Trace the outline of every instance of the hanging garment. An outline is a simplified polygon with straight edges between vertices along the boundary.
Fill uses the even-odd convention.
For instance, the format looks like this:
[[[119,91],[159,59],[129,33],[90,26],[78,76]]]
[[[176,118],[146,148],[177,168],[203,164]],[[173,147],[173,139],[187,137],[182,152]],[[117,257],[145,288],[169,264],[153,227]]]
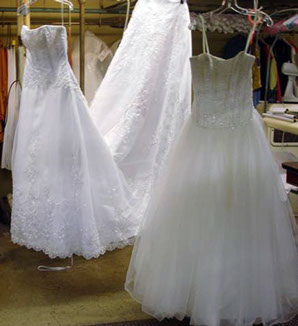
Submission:
[[[260,52],[260,48],[258,42],[259,41],[255,41],[253,45],[253,47],[252,52],[255,57],[255,59],[252,70],[253,90],[253,102],[255,109],[259,103],[261,99],[261,90],[262,86],[261,75],[261,67]]]
[[[121,174],[115,164],[108,148],[99,134],[89,114],[87,105],[68,62],[66,29],[62,26],[43,26],[33,30],[23,27],[22,32],[22,40],[27,49],[27,60],[24,75],[19,119],[14,144],[12,165],[13,177],[13,202],[11,232],[13,242],[38,250],[42,250],[51,257],[68,257],[74,254],[81,255],[88,259],[102,254],[106,251],[126,245],[136,233],[135,219],[130,218],[130,196]]]
[[[3,145],[1,163],[1,167],[6,169],[11,170],[11,161],[13,145],[15,133],[16,128],[19,114],[19,110],[21,91],[21,87],[20,83],[16,81],[16,48],[13,46],[8,49],[8,84],[9,88],[7,109],[6,120]]]
[[[141,220],[150,198],[151,190],[160,175],[171,145],[179,133],[186,118],[190,113],[191,97],[191,81],[190,66],[188,58],[191,54],[191,35],[188,27],[190,23],[188,7],[186,3],[182,4],[180,0],[139,0],[135,8],[132,18],[104,79],[96,94],[91,106],[91,112],[95,122],[111,149],[117,162],[120,167],[138,199],[135,209],[137,218]]]
[[[261,70],[260,51],[260,47],[257,41],[253,44],[253,48],[252,52],[255,57],[255,59],[252,70],[253,70],[252,74],[253,82],[253,90],[255,91],[259,90],[262,86],[261,75]]]
[[[232,58],[240,52],[244,50],[246,42],[246,38],[242,35],[239,34],[230,39],[229,39],[224,48],[224,53],[223,57],[224,59],[228,59]]]
[[[284,94],[287,84],[288,80],[288,76],[284,75],[282,72],[282,67],[283,63],[287,62],[291,62],[292,56],[291,57],[292,51],[291,46],[290,46],[285,42],[282,40],[277,40],[274,46],[272,55],[273,55],[276,61],[280,83],[280,87],[281,89],[279,93]],[[268,37],[265,41],[270,45],[274,42],[275,38]]]
[[[187,122],[178,140],[170,154],[166,173],[150,205],[134,247],[126,282],[126,289],[137,301],[141,302],[144,311],[159,319],[175,317],[179,319],[189,316],[191,325],[225,326],[252,326],[256,320],[270,326],[278,320],[287,320],[297,311],[298,285],[298,257],[293,231],[296,226],[291,218],[291,210],[278,171],[264,133],[263,124],[252,102],[252,66],[255,58],[244,51],[227,60],[210,55],[206,40],[204,54],[191,58],[194,93],[193,115]]]
[[[7,49],[1,43],[0,46],[0,142],[2,142],[4,137],[4,124],[6,117],[7,104],[8,96],[8,66]]]
[[[87,30],[85,33],[85,96],[88,102],[91,103],[97,89],[101,83],[103,79],[111,61],[113,56],[112,52],[106,44],[93,33]],[[80,81],[80,43],[78,38],[73,42],[72,59],[72,65],[74,73],[78,81]]]

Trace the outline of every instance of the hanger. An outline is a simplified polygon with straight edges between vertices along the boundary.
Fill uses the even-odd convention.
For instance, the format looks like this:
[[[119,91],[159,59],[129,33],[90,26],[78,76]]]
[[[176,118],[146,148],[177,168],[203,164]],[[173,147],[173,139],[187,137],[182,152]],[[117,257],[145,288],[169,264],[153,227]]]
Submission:
[[[294,8],[291,8],[280,10],[274,12],[270,15],[271,17],[274,16],[278,14],[286,14],[293,11],[298,12],[298,7]]]
[[[217,14],[221,14],[225,12],[230,9],[238,13],[242,14],[242,11],[236,7],[234,1],[230,0],[223,0],[221,6],[218,8],[212,11],[207,12],[207,14],[212,15]]]
[[[227,10],[231,10],[239,14],[244,15],[250,15],[254,16],[259,15],[257,16],[262,15],[263,17],[264,22],[266,22],[267,26],[272,26],[274,23],[272,19],[268,14],[261,10],[262,8],[263,7],[257,8],[258,4],[258,1],[254,0],[254,9],[242,8],[244,7],[239,6],[237,0],[223,0],[221,6],[218,8],[212,11],[206,13],[204,14],[214,15],[218,15],[223,13],[227,11]]]
[[[39,0],[28,0],[28,3],[22,5],[17,8],[17,13],[18,15],[22,14],[23,15],[27,15],[29,11],[29,6],[38,1]],[[68,7],[71,12],[74,8],[73,3],[69,0],[55,0],[53,1],[61,3],[61,6],[65,5],[68,6]]]

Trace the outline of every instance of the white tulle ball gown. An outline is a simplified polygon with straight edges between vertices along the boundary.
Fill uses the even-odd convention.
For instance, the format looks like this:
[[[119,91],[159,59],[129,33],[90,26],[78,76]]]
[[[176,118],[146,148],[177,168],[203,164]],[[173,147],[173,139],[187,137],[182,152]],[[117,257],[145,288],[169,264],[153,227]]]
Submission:
[[[243,326],[252,325],[257,321],[269,325],[292,318],[297,311],[298,285],[298,263],[295,239],[296,226],[291,217],[291,210],[264,132],[263,124],[252,103],[251,68],[255,58],[244,51],[228,61],[213,56],[207,51],[191,59],[194,93],[193,114],[186,124],[170,155],[167,171],[149,208],[134,248],[126,280],[126,290],[142,304],[143,310],[158,319],[174,317],[181,319],[189,315],[191,324],[209,326]]]
[[[123,246],[130,242],[130,238],[135,235],[137,227],[130,213],[132,199],[123,177],[114,162],[110,151],[99,134],[89,114],[87,105],[68,62],[66,41],[66,29],[61,26],[43,26],[34,30],[22,27],[22,40],[27,49],[27,58],[24,76],[19,120],[14,143],[13,156],[13,202],[11,232],[13,242],[38,250],[42,250],[51,257],[68,257],[75,254],[89,258],[96,257],[108,250]]]

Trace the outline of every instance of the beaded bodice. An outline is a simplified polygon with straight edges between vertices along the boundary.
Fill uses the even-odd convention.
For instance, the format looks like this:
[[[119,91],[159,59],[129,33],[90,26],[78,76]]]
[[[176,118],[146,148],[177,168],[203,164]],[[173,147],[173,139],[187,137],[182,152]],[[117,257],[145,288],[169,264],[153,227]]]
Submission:
[[[23,26],[21,35],[23,43],[27,49],[26,56],[26,64],[24,74],[23,83],[24,87],[46,87],[67,87],[76,88],[78,87],[77,82],[69,65],[67,54],[67,36],[65,27],[61,26],[53,26],[45,25],[31,31],[28,27]]]
[[[191,58],[191,62],[194,94],[193,115],[198,124],[203,127],[231,128],[235,128],[244,124],[251,118],[253,105],[252,98],[252,65],[254,61],[254,57],[244,52],[239,53],[234,58],[226,60],[213,56],[208,53],[204,53],[196,57]]]

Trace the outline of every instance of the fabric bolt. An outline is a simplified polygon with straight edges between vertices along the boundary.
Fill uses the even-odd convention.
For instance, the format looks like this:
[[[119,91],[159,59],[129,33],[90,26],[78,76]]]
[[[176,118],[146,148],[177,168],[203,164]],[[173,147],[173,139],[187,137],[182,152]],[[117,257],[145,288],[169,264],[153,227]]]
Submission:
[[[232,58],[227,60],[213,56],[207,51],[191,59],[194,95],[193,111],[170,154],[166,172],[149,207],[135,244],[126,280],[126,290],[142,305],[143,311],[159,319],[176,317],[181,320],[189,315],[191,325],[226,326],[251,326],[255,323],[269,326],[289,319],[297,313],[298,283],[298,261],[296,243],[297,229],[283,185],[264,132],[263,122],[252,104],[252,66],[255,58],[244,50]]]
[[[91,113],[95,123],[111,149],[118,164],[138,200],[135,207],[136,217],[140,223],[151,197],[152,190],[162,174],[164,163],[167,158],[169,151],[191,110],[191,77],[190,66],[188,58],[191,54],[191,37],[189,28],[190,20],[188,8],[186,1],[182,4],[180,0],[139,0],[136,5],[131,20],[104,79],[96,93],[91,105]]]
[[[111,250],[125,245],[131,242],[130,238],[136,233],[135,219],[131,217],[132,198],[122,174],[115,164],[110,151],[100,135],[89,114],[87,104],[68,62],[66,29],[62,26],[45,26],[32,30],[24,26],[22,30],[22,40],[27,49],[27,59],[24,75],[19,118],[14,143],[12,164],[13,180],[13,201],[11,231],[12,241],[36,250],[41,250],[51,257],[69,257],[74,254],[80,255],[88,259],[104,254],[106,250]]]

